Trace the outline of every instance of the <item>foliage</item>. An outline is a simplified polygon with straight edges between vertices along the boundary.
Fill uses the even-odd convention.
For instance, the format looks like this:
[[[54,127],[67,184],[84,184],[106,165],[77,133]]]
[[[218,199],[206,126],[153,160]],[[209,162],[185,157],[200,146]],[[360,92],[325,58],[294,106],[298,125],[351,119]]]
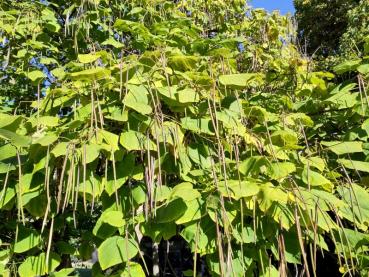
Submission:
[[[97,247],[99,260],[93,267],[94,276],[142,276],[149,271],[143,262],[140,243],[143,236],[157,242],[180,236],[185,240],[194,257],[193,277],[197,273],[196,258],[204,257],[211,275],[254,276],[284,276],[293,270],[307,274],[316,268],[317,251],[329,251],[336,256],[341,273],[368,275],[369,215],[367,183],[368,166],[369,106],[367,94],[369,59],[349,60],[335,68],[335,75],[345,74],[356,78],[341,84],[333,83],[334,73],[313,71],[294,45],[295,31],[289,18],[259,10],[249,10],[243,1],[230,0],[224,1],[115,1],[109,0],[51,1],[7,1],[1,4],[0,30],[4,63],[0,123],[0,216],[3,222],[0,226],[1,252],[0,274],[27,276],[51,274],[58,277],[74,273],[69,260],[74,256],[87,261]],[[16,94],[17,86],[25,89]],[[33,102],[23,102],[26,96]]]
[[[294,3],[296,11],[296,19],[298,23],[298,32],[302,49],[306,50],[308,54],[312,55],[314,53],[326,56],[334,55],[338,52],[340,40],[342,36],[346,31],[349,24],[349,20],[352,20],[348,13],[352,9],[357,7],[360,1],[361,0],[336,0],[330,1],[308,0],[294,0]]]
[[[340,40],[340,52],[343,57],[349,57],[347,56],[356,57],[361,55],[365,46],[365,43],[369,34],[369,21],[368,17],[369,9],[369,1],[361,0],[359,4],[348,12],[348,24],[347,28],[345,32],[342,36]],[[369,48],[366,48],[366,52],[369,52]]]

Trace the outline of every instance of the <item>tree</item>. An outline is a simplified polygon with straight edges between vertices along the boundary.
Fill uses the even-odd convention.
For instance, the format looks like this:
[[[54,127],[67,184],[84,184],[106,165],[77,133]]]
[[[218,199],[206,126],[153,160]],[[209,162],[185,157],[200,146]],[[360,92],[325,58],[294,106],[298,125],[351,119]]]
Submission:
[[[178,1],[152,0],[61,0],[37,1],[1,1],[0,24],[2,65],[0,133],[0,276],[67,276],[74,273],[70,259],[88,260],[97,247],[98,262],[92,268],[94,276],[142,276],[159,273],[149,266],[155,258],[144,242],[154,245],[153,249],[165,248],[158,264],[161,274],[229,276],[321,275],[322,267],[349,275],[367,275],[369,208],[367,198],[369,116],[366,91],[369,76],[367,58],[349,60],[335,68],[335,74],[346,74],[360,80],[360,87],[350,80],[344,84],[334,83],[333,73],[313,71],[308,60],[299,53],[295,44],[295,29],[290,18],[261,10],[249,10],[243,0]],[[178,240],[186,253],[177,268],[167,250]],[[334,261],[329,267],[317,255],[329,252]]]
[[[359,4],[353,8],[348,12],[348,23],[347,27],[345,31],[340,39],[340,55],[346,58],[350,56],[355,57],[361,57],[364,53],[364,44],[368,41],[369,35],[369,19],[368,15],[369,11],[369,1],[365,0],[361,0]],[[367,53],[369,50],[365,49]]]
[[[359,5],[360,0],[331,0],[327,1],[313,0],[295,0],[294,2],[296,10],[296,17],[298,24],[298,35],[302,49],[306,48],[306,52],[311,55],[315,53],[325,56],[333,55],[338,53],[341,37],[346,32],[349,22],[349,17],[348,12]]]

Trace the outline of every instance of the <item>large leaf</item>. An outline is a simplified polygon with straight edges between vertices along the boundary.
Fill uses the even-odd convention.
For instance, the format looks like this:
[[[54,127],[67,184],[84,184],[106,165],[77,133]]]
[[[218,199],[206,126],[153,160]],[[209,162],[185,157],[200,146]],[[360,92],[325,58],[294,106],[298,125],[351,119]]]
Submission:
[[[177,185],[173,188],[170,195],[170,199],[181,198],[186,201],[192,201],[201,196],[201,195],[198,190],[194,189],[192,184],[188,182],[184,182]]]
[[[251,73],[243,73],[241,74],[221,75],[219,78],[220,83],[223,85],[228,86],[239,88],[244,88],[248,86],[252,81],[260,76],[259,74]]]
[[[17,129],[19,126],[22,120],[22,118],[21,116],[7,115],[9,114],[0,113],[0,129],[5,127],[8,126],[8,127],[4,129],[9,129],[10,124],[11,125],[15,125],[15,129]],[[10,131],[14,131],[14,129],[12,128],[13,130]]]
[[[31,139],[29,137],[17,134],[17,133],[12,132],[5,129],[0,129],[0,138],[2,138],[8,140],[15,146],[19,148],[20,147],[26,147],[31,143]]]
[[[356,184],[349,184],[337,187],[337,190],[342,199],[346,204],[345,206],[339,208],[338,213],[352,222],[357,224],[359,228],[363,230],[367,230],[369,222],[369,195],[368,191],[364,188]]]
[[[359,171],[368,172],[369,174],[369,162],[358,161],[345,159],[338,159],[337,162],[341,164],[345,167],[351,169]]]
[[[177,198],[167,204],[165,204],[157,209],[156,212],[156,222],[159,223],[168,223],[174,221],[175,221],[181,217],[186,211],[187,210],[187,206],[182,198]]]
[[[359,66],[361,62],[362,61],[358,59],[356,60],[349,60],[342,63],[334,67],[333,70],[338,74],[342,74],[351,71],[355,71],[358,66]]]
[[[198,119],[187,117],[181,119],[181,126],[185,129],[193,131],[197,133],[201,133],[213,135],[214,133],[214,129],[212,123],[213,122],[209,119],[204,118]]]
[[[314,187],[319,187],[325,190],[330,191],[333,189],[333,184],[321,174],[314,171],[307,167],[305,167],[302,173],[302,178],[303,182],[309,186]]]
[[[77,80],[86,80],[84,81],[97,80],[107,78],[109,77],[111,73],[108,69],[100,67],[96,67],[96,68],[87,69],[82,71],[70,73],[71,78]]]
[[[130,130],[129,131],[123,132],[120,137],[120,144],[125,148],[130,151],[135,150],[146,150],[144,149],[151,150],[155,150],[156,146],[153,141],[152,141],[145,135],[139,132],[138,132]]]
[[[35,71],[32,71],[28,73],[27,72],[27,77],[32,81],[34,81],[32,82],[38,81],[44,78],[45,76],[45,75],[42,71],[38,70],[33,70]]]
[[[149,103],[149,94],[147,90],[143,85],[139,86],[134,85],[130,85],[128,86],[129,90],[128,94],[125,96],[124,100],[124,104],[130,108],[140,113],[145,115],[153,113],[152,112],[152,108]]]
[[[120,274],[120,277],[145,277],[146,275],[140,264],[133,262],[129,262],[126,266],[125,270]]]
[[[26,259],[19,267],[18,270],[20,277],[32,277],[41,276],[46,274],[55,270],[56,267],[60,264],[61,260],[59,256],[55,253],[50,252],[49,260],[47,263],[46,258],[47,258],[45,253],[42,253],[38,256],[31,256],[27,258]]]
[[[362,144],[364,143],[357,141],[340,142],[338,141],[331,141],[329,142],[322,142],[322,145],[327,146],[329,150],[333,152],[338,155],[341,155],[351,153],[358,153],[363,152]]]
[[[187,208],[184,214],[178,218],[175,222],[177,225],[187,223],[201,218],[204,212],[204,201],[199,198],[190,201],[186,201]]]
[[[226,180],[228,181],[222,181],[218,183],[218,188],[221,194],[225,197],[229,197],[238,200],[241,198],[246,197],[250,197],[258,194],[258,193],[260,189],[260,185],[252,181]]]
[[[123,227],[125,223],[122,212],[118,211],[104,211],[101,215],[96,224],[93,230],[93,234],[101,238],[106,238],[114,234],[118,228],[119,228]]]
[[[101,55],[95,54],[89,53],[91,54],[79,54],[78,56],[78,60],[82,63],[86,64],[91,63],[99,59]]]
[[[268,169],[268,173],[267,174],[273,179],[277,180],[282,179],[288,176],[292,173],[296,171],[296,165],[290,162],[281,162],[279,163],[272,163]]]
[[[37,231],[30,229],[22,227],[20,227],[18,233],[17,241],[15,242],[13,251],[16,253],[22,253],[27,251],[32,248],[33,248],[41,243],[41,237],[38,233]]]
[[[138,251],[137,245],[134,241],[130,239],[118,236],[114,236],[107,239],[99,246],[98,251],[99,263],[102,269],[104,270],[115,265],[125,263],[137,255]]]

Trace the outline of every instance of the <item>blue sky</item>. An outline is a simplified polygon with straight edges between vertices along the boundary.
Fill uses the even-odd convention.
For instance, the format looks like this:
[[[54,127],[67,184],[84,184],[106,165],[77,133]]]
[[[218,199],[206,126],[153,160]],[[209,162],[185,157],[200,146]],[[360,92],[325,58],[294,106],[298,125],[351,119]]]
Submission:
[[[293,13],[294,11],[293,0],[251,0],[250,3],[254,8],[263,8],[269,11],[278,10],[280,10],[282,14],[287,14],[285,13],[289,12]]]

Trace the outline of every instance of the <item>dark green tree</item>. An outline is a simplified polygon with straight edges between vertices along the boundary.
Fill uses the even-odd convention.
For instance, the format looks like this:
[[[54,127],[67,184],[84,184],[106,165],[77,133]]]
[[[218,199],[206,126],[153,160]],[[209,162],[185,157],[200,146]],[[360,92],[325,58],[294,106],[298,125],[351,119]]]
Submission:
[[[314,0],[294,0],[296,11],[296,17],[298,24],[298,33],[302,47],[307,53],[311,55],[315,53],[325,56],[333,55],[337,53],[339,49],[340,40],[342,36],[346,31],[349,23],[349,11],[358,6],[360,2],[359,0],[330,0],[326,1]]]

